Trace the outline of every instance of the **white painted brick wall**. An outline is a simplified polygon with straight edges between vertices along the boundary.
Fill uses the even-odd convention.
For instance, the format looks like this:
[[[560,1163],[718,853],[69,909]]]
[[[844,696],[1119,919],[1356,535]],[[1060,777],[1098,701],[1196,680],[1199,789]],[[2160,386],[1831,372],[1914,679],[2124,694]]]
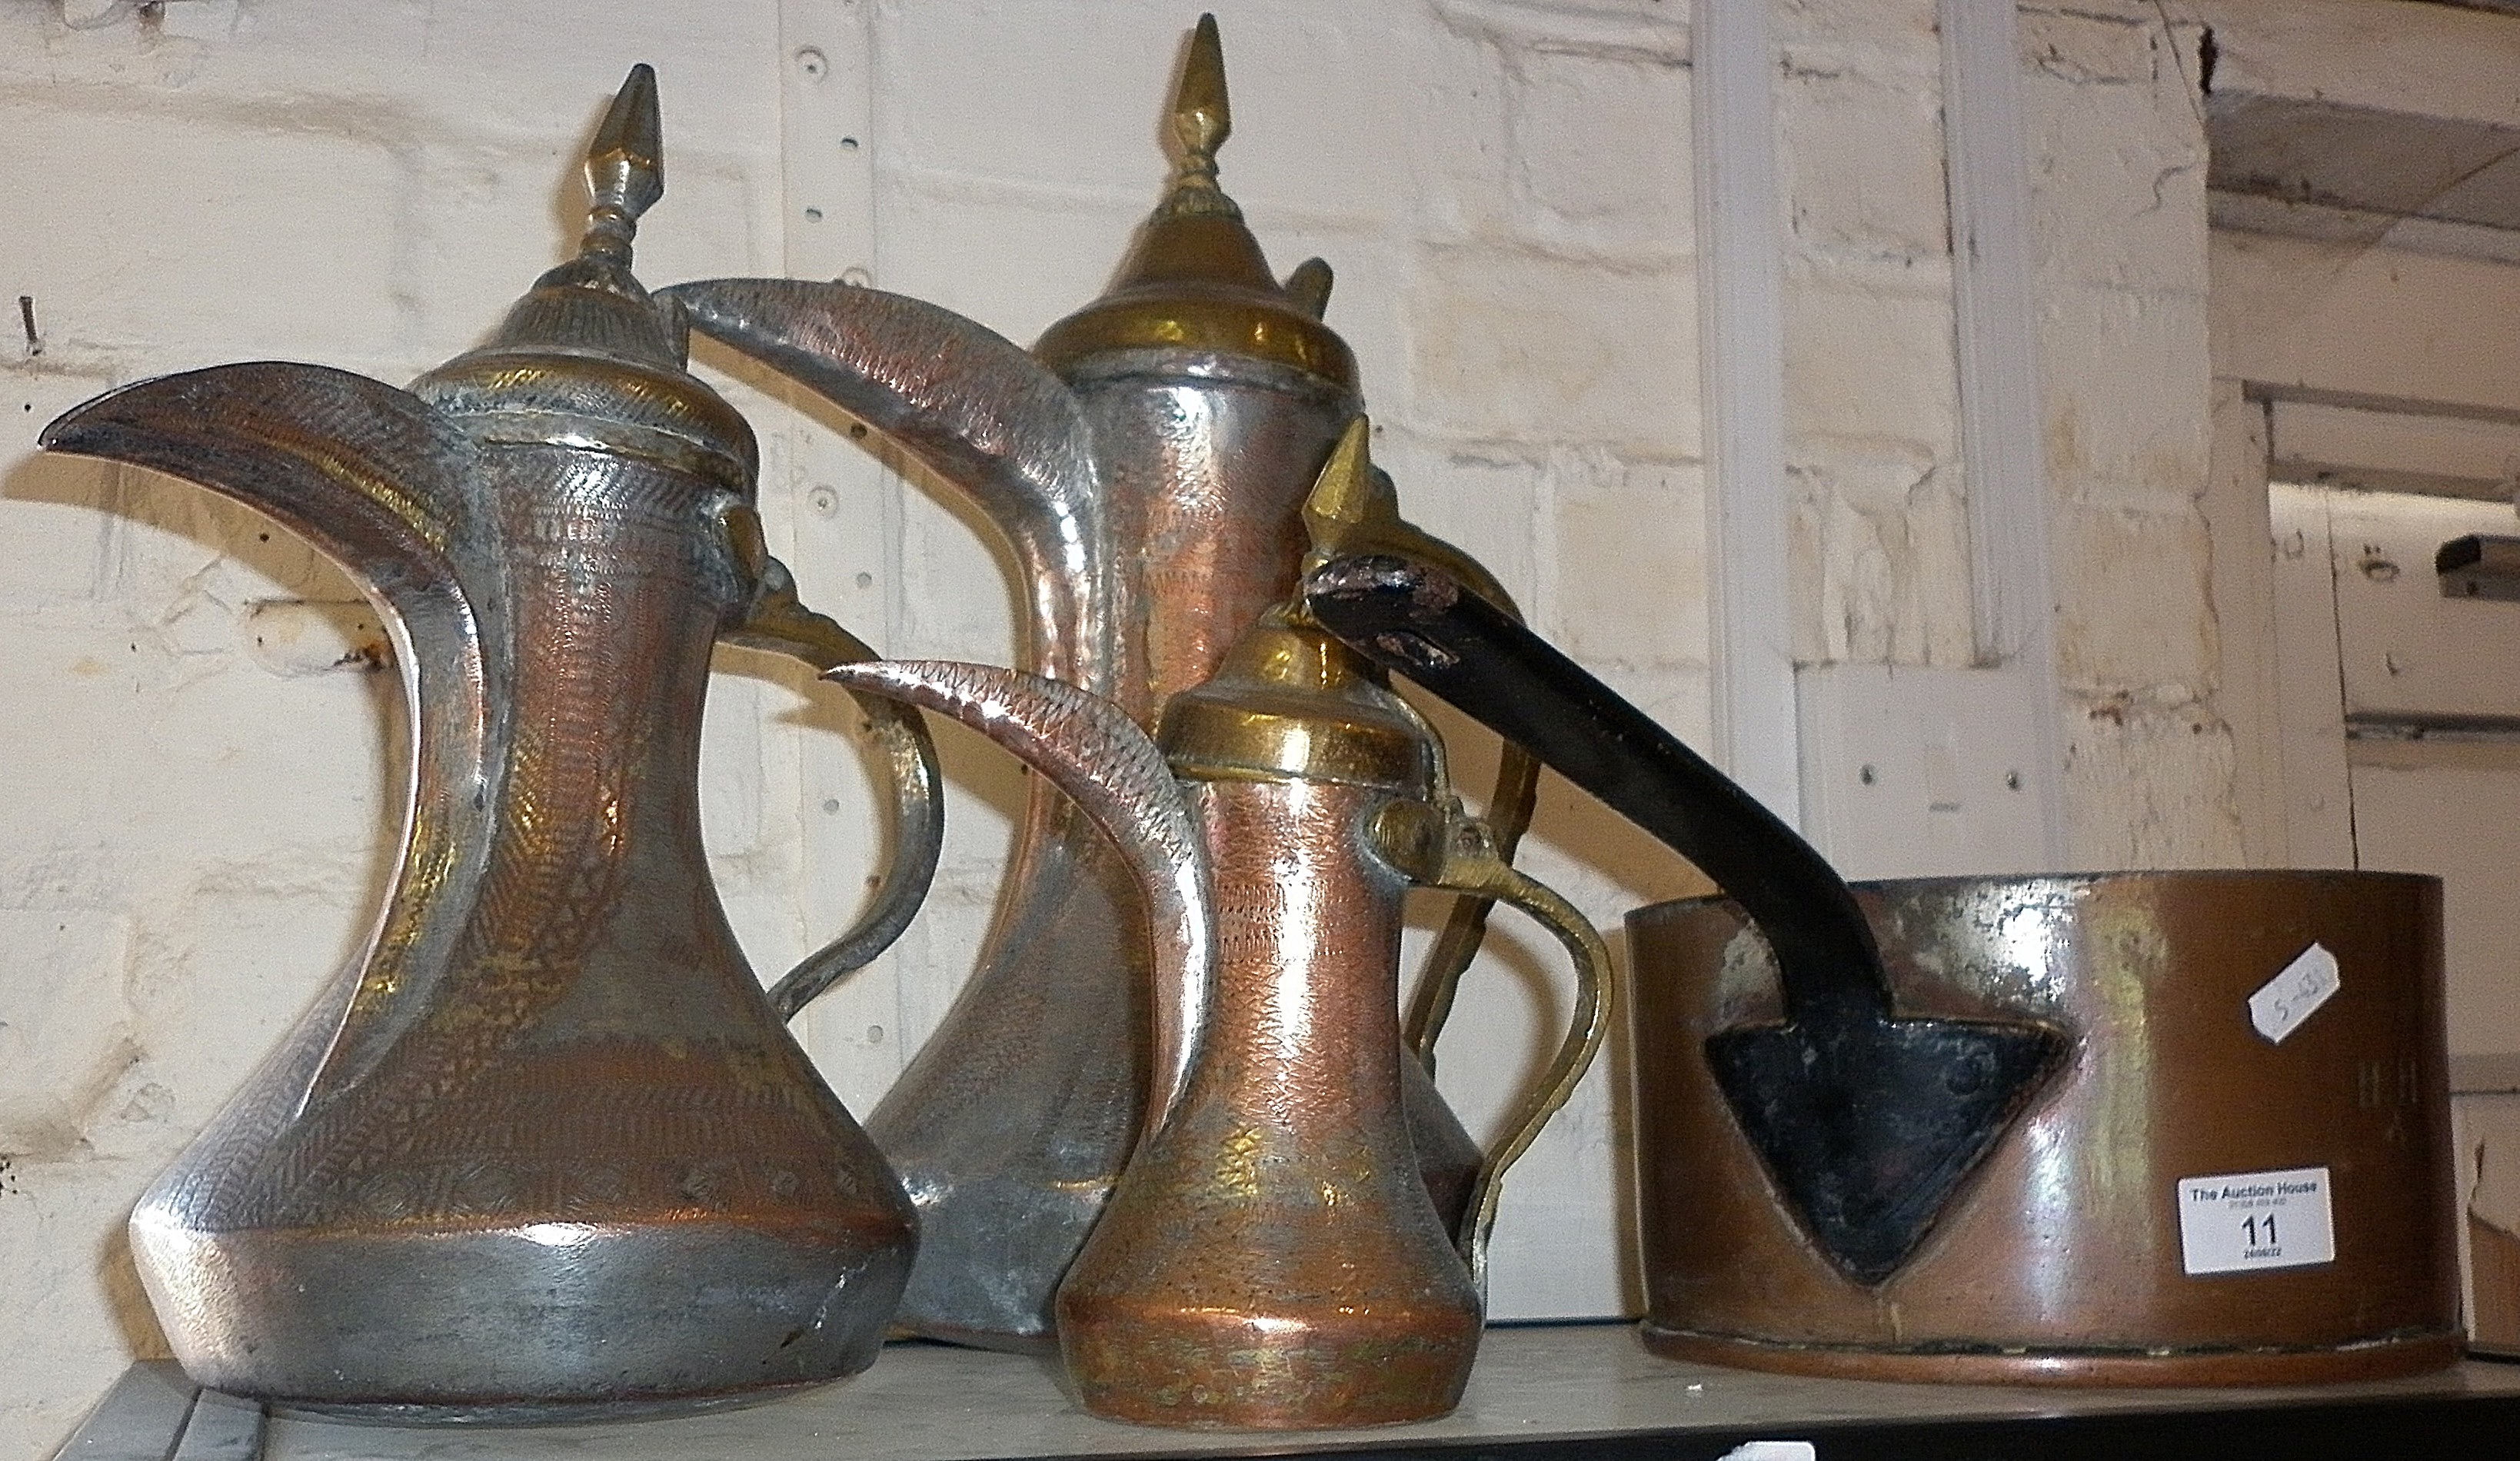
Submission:
[[[660,66],[671,188],[642,233],[644,278],[780,272],[787,257],[863,257],[879,286],[930,297],[1022,341],[1099,290],[1162,181],[1159,109],[1192,9],[1141,0],[750,0],[708,6],[318,5],[311,0],[33,0],[0,10],[0,1332],[28,1337],[0,1370],[0,1458],[45,1454],[130,1354],[160,1351],[118,1237],[127,1205],[356,943],[381,882],[398,765],[385,676],[333,663],[363,641],[342,576],[251,516],[170,481],[28,455],[43,421],[115,381],[263,355],[327,362],[399,381],[473,342],[576,234],[575,151],[629,62]],[[1238,121],[1222,169],[1280,271],[1318,251],[1340,273],[1330,318],[1358,349],[1382,459],[1416,517],[1487,560],[1544,629],[1688,738],[1705,736],[1708,686],[1686,5],[1677,0],[1242,0],[1220,6]],[[2080,0],[2023,12],[2076,861],[2122,864],[2234,861],[2238,851],[2206,594],[2203,152],[2180,27],[2137,0]],[[1970,657],[1965,463],[1959,461],[1933,0],[1778,0],[1797,652],[1804,659],[1960,665]],[[832,452],[821,420],[742,370],[729,385],[764,436],[764,513],[815,600],[894,652],[1005,657],[1012,600],[1000,555],[960,508]],[[840,709],[751,656],[728,657],[709,709],[702,805],[720,891],[765,974],[798,955],[852,905],[874,820]],[[808,1018],[806,1035],[843,1097],[863,1110],[948,1003],[985,925],[1021,778],[992,748],[945,729],[956,814],[936,901],[899,950]],[[1608,1311],[1634,1302],[1608,1071],[1530,1158],[1497,1236],[1497,1312]],[[872,75],[858,154],[872,224],[803,220],[783,135],[784,25],[857,38],[832,75]],[[1445,1083],[1476,1129],[1543,1038],[1555,954],[1502,917],[1500,947],[1470,980]],[[1698,891],[1690,870],[1552,779],[1529,862],[1607,926],[1636,902]],[[1442,715],[1465,787],[1493,775],[1492,743]],[[44,353],[17,348],[7,304],[34,295]]]
[[[2022,14],[2035,177],[2074,183],[2039,187],[2037,288],[2056,578],[2070,861],[2080,867],[2234,866],[2242,861],[2231,733],[2215,705],[2221,689],[2211,591],[2213,546],[2202,509],[2210,431],[2203,116],[2197,91],[2199,30],[2177,11],[2130,0],[2026,8]]]

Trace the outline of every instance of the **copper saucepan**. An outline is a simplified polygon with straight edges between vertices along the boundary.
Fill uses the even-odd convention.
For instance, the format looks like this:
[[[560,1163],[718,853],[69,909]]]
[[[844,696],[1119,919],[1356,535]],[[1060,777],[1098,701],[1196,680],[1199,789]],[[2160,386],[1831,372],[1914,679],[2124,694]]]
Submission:
[[[2438,880],[2354,872],[2171,872],[1916,880],[1847,888],[1797,839],[1645,717],[1524,630],[1498,622],[1425,566],[1384,556],[1329,562],[1308,579],[1307,608],[1336,635],[1490,725],[1688,855],[1733,896],[1658,905],[1630,914],[1648,1344],[1661,1352],[1774,1369],[1877,1379],[2120,1384],[2301,1383],[2419,1371],[2457,1357],[2458,1321]],[[1896,1123],[1787,1143],[1759,1128],[1724,1059],[1728,1040],[1800,1025],[1791,952],[1843,908],[1861,922],[1892,1024],[2055,1031],[2062,1057],[1996,1113],[1985,1142],[1943,1184],[1891,1261],[1834,1232],[1814,1194],[1897,1190]],[[1836,1099],[1861,1109],[1916,1093],[1847,1079]],[[1965,1059],[1947,1063],[1948,1085],[1969,1085],[1985,1072]],[[1793,1163],[1839,1171],[1816,1183]],[[1781,857],[1745,859],[1744,841]]]

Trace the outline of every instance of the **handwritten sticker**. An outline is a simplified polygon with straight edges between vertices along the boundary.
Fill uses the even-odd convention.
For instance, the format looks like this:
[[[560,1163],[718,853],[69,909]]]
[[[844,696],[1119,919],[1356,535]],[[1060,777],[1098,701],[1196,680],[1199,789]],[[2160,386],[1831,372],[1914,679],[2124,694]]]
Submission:
[[[2318,1167],[2179,1179],[2177,1193],[2184,1271],[2191,1275],[2292,1267],[2333,1262],[2335,1255],[2329,1169]]]
[[[2248,1002],[2252,1027],[2271,1042],[2279,1043],[2337,993],[2342,984],[2336,956],[2315,942],[2251,996]]]

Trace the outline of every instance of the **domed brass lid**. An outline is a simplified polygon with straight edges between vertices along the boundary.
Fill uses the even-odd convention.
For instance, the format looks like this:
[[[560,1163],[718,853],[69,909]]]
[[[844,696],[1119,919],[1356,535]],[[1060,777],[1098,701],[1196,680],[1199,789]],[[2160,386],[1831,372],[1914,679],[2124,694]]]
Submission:
[[[1242,355],[1289,365],[1353,390],[1357,368],[1347,344],[1321,321],[1331,282],[1328,267],[1318,259],[1305,262],[1281,286],[1237,206],[1218,185],[1215,153],[1230,134],[1231,120],[1218,30],[1213,16],[1201,16],[1171,108],[1172,130],[1183,152],[1167,196],[1147,221],[1112,288],[1097,301],[1050,327],[1034,347],[1035,356],[1059,372],[1090,356],[1121,350],[1170,348]]]
[[[678,303],[653,301],[629,269],[637,220],[663,193],[660,124],[653,71],[645,64],[634,66],[594,138],[584,167],[594,201],[578,257],[545,273],[512,310],[491,341],[423,376],[410,387],[482,442],[564,445],[642,458],[716,479],[749,498],[759,462],[754,435],[738,411],[688,371],[688,326]]]
[[[1434,782],[1434,753],[1419,724],[1362,658],[1321,630],[1293,623],[1283,607],[1270,610],[1237,642],[1209,682],[1176,695],[1165,708],[1157,738],[1176,775],[1187,779],[1306,779],[1372,786],[1423,797]]]

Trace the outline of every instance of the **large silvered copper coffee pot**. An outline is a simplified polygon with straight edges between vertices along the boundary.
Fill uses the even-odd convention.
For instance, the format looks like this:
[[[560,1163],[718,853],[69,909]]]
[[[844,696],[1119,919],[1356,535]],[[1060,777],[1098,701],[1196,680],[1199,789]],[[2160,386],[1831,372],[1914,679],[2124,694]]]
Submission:
[[[1425,1420],[1455,1407],[1471,1367],[1483,1322],[1482,1258],[1502,1174],[1580,1079],[1602,1035],[1607,955],[1598,933],[1565,902],[1499,859],[1492,831],[1450,795],[1439,740],[1366,662],[1321,631],[1273,608],[1237,641],[1213,678],[1171,698],[1154,748],[1123,714],[1065,686],[982,667],[902,663],[840,667],[833,678],[955,715],[1018,753],[1114,830],[1152,908],[1157,1050],[1148,1128],[1056,1296],[1059,1350],[1087,1409],[1119,1419],[1163,1426],[1309,1429]],[[1463,1218],[1440,1216],[1420,1173],[1402,1081],[1420,1066],[1402,1045],[1398,1000],[1402,898],[1412,885],[1499,897],[1532,913],[1569,949],[1576,968],[1570,1029],[1523,1109],[1480,1169]],[[1328,465],[1318,497],[1359,498],[1370,486],[1361,419]]]
[[[914,1256],[916,1215],[887,1166],[789,1038],[737,946],[709,879],[697,808],[700,717],[713,644],[725,640],[793,653],[822,668],[869,652],[829,620],[800,607],[754,516],[755,441],[737,412],[686,370],[679,308],[649,297],[628,269],[636,217],[662,193],[653,77],[639,66],[613,105],[586,165],[596,199],[579,257],[543,276],[488,344],[422,376],[409,392],[318,366],[248,363],[149,381],[98,398],[52,424],[45,445],[182,475],[247,503],[306,536],[350,571],[392,626],[415,747],[400,864],[367,950],[140,1203],[130,1224],[134,1257],[179,1360],[204,1386],[287,1404],[399,1419],[555,1419],[713,1403],[853,1373],[874,1359]],[[809,962],[806,977],[872,957],[906,922],[925,888],[938,835],[931,748],[895,704],[868,701],[900,796],[895,861],[861,927]]]
[[[1230,118],[1216,26],[1201,19],[1171,110],[1180,160],[1171,186],[1104,297],[1053,326],[1029,353],[968,319],[915,299],[832,283],[717,280],[664,290],[690,307],[695,327],[800,380],[970,496],[1012,547],[1028,611],[1018,668],[1099,693],[1151,730],[1173,696],[1211,678],[1227,648],[1262,610],[1290,595],[1306,549],[1301,498],[1361,405],[1351,351],[1322,321],[1330,271],[1315,259],[1280,283],[1215,173]],[[868,1122],[922,1212],[922,1246],[900,1322],[929,1337],[1021,1349],[1050,1343],[1053,1291],[1101,1208],[1141,1126],[1148,1081],[1146,939],[1124,868],[1072,805],[1034,787],[994,924],[963,995]],[[1407,1074],[1418,1150],[1440,1206],[1459,1213],[1480,1155],[1419,1070]],[[1419,985],[1425,1037],[1478,943],[1484,899],[1458,908]],[[1535,766],[1511,747],[1491,817],[1508,855],[1528,818]],[[1397,523],[1414,551],[1503,594],[1461,553]]]

